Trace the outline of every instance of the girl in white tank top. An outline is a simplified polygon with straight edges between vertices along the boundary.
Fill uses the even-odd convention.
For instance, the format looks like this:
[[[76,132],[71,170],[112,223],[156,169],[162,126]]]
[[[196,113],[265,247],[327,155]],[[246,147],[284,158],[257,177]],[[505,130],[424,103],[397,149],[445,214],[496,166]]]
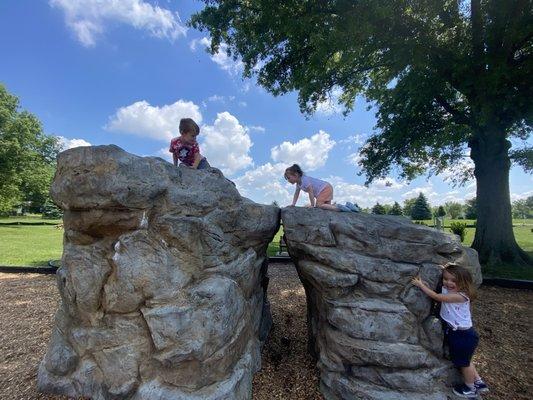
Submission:
[[[453,388],[454,394],[466,398],[473,398],[479,394],[489,391],[488,386],[484,383],[471,361],[473,354],[478,343],[479,338],[472,325],[470,301],[475,295],[475,290],[470,272],[464,268],[455,264],[449,264],[443,267],[442,286],[442,293],[437,293],[418,277],[413,278],[412,283],[419,288],[428,296],[441,304],[440,316],[448,326],[445,330],[445,338],[449,348],[452,361],[462,372],[464,383]]]

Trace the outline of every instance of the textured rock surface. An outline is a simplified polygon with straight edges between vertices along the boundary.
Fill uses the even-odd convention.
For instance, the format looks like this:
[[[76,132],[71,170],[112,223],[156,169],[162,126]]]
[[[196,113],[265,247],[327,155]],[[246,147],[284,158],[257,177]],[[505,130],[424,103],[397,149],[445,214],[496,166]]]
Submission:
[[[299,275],[306,292],[308,308],[308,327],[310,350],[317,358],[321,376],[321,390],[327,400],[371,399],[376,400],[444,400],[450,395],[449,383],[456,378],[455,371],[443,355],[443,339],[440,321],[430,314],[431,302],[419,289],[409,284],[411,279],[418,274],[433,287],[437,287],[441,273],[440,264],[450,261],[456,261],[469,268],[479,285],[481,276],[476,253],[462,246],[458,238],[427,227],[416,225],[402,217],[330,212],[322,210],[289,207],[282,210],[282,218],[290,254],[296,262]]]
[[[234,185],[215,169],[201,171],[175,167],[160,159],[134,156],[113,145],[72,149],[60,154],[52,191],[53,199],[65,209],[64,224],[65,230],[62,266],[57,275],[62,304],[56,315],[55,327],[47,353],[39,368],[38,386],[41,391],[76,397],[85,396],[95,399],[211,399],[251,399],[251,375],[260,368],[260,345],[271,327],[270,313],[266,297],[266,248],[279,226],[279,208],[259,205],[240,196]]]

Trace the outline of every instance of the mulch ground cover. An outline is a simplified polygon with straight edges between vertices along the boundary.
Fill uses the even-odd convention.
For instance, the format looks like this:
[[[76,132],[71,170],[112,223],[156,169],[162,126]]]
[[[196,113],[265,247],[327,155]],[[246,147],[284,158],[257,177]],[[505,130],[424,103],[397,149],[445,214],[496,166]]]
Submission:
[[[0,378],[0,399],[12,400],[55,399],[66,399],[63,397],[38,394],[35,387],[37,366],[44,355],[50,336],[54,315],[59,299],[54,276],[33,274],[0,274]],[[480,290],[478,301],[474,303],[474,318],[481,340],[475,359],[478,370],[491,387],[491,393],[483,396],[483,400],[528,400],[533,398],[532,338],[533,291],[484,287]],[[275,325],[263,350],[263,368],[253,379],[253,395],[256,400],[278,399],[295,400],[314,400],[322,399],[318,389],[319,376],[313,360],[307,353],[307,336],[305,294],[292,264],[272,264],[269,269],[270,280],[269,295]]]

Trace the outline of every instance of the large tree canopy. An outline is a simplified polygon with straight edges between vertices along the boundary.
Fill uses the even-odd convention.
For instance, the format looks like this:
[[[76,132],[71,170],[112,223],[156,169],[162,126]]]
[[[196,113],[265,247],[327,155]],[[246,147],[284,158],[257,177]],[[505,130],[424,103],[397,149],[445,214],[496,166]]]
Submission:
[[[51,180],[55,169],[54,164],[59,148],[56,138],[44,134],[40,123],[36,117],[25,111],[20,111],[18,99],[6,91],[4,86],[0,84],[0,212],[7,212],[23,201],[35,202],[39,204],[44,204],[47,197]]]
[[[193,27],[210,31],[212,52],[217,51],[221,43],[226,43],[229,53],[243,62],[245,76],[256,75],[259,83],[275,95],[297,90],[301,111],[311,113],[336,90],[340,92],[339,102],[343,104],[347,114],[354,107],[356,96],[362,94],[376,107],[377,130],[363,147],[361,165],[368,181],[388,175],[393,168],[404,178],[411,179],[425,172],[439,173],[458,164],[469,146],[477,183],[479,216],[474,244],[483,262],[497,263],[503,259],[521,263],[531,261],[517,246],[512,231],[508,176],[512,156],[527,169],[531,164],[532,148],[526,144],[510,154],[510,136],[525,141],[531,133],[533,88],[532,75],[533,31],[532,0],[320,0],[204,0],[207,6],[190,20]]]

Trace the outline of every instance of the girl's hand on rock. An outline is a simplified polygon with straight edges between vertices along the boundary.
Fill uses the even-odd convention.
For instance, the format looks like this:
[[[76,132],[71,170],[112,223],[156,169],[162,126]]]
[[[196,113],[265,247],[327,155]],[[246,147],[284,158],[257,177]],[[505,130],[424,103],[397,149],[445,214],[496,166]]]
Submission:
[[[420,287],[424,286],[424,283],[419,276],[417,276],[413,278],[411,282],[412,284],[418,287]]]

